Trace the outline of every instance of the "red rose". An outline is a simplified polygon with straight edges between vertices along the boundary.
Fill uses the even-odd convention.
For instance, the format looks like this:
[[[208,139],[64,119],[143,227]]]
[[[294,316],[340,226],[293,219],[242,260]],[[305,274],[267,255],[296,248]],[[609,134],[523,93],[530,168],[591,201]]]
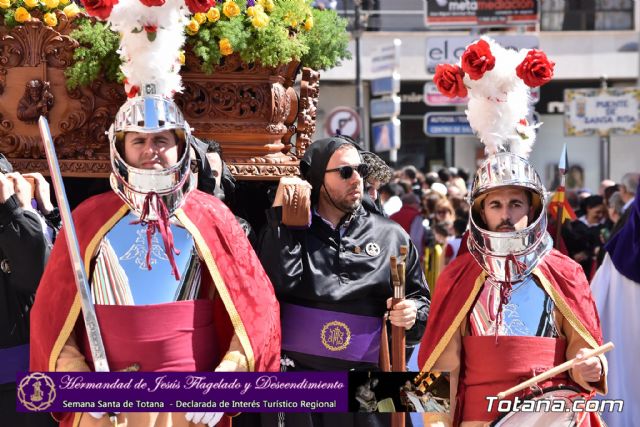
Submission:
[[[544,52],[536,49],[530,49],[525,58],[519,66],[516,69],[517,76],[522,79],[527,86],[532,87],[537,87],[549,82],[553,76],[553,72],[555,63],[549,60]]]
[[[472,80],[478,80],[483,77],[484,73],[493,69],[495,65],[495,57],[492,55],[489,44],[484,40],[482,39],[477,42],[468,46],[462,56],[461,61],[462,70],[469,75]]]
[[[467,89],[463,82],[464,72],[458,65],[444,64],[439,64],[436,68],[434,79],[434,82],[441,93],[446,96],[451,98],[458,97],[467,97]]]
[[[118,0],[82,0],[83,5],[89,15],[94,16],[102,20],[106,20],[110,15],[113,8],[118,2]]]
[[[196,13],[206,13],[208,10],[216,5],[216,0],[186,0],[185,2],[191,13],[195,14]]]
[[[164,5],[165,1],[166,0],[140,0],[141,3],[148,7],[160,6]]]

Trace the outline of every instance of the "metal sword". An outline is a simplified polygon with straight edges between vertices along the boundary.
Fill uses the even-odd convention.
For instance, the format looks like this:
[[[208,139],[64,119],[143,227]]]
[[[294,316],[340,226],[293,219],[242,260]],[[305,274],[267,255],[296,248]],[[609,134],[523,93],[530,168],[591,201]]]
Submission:
[[[43,143],[55,195],[57,200],[69,253],[74,273],[75,282],[80,296],[82,312],[94,365],[95,372],[109,372],[109,367],[103,342],[94,306],[91,299],[90,290],[79,247],[74,224],[66,194],[48,122],[44,116],[40,116],[38,123],[41,136]],[[113,423],[116,414],[108,413]]]

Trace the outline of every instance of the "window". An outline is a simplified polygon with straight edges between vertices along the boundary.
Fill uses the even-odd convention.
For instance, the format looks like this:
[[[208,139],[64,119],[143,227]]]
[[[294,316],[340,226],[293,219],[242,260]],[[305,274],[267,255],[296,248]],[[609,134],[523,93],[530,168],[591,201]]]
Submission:
[[[596,30],[600,31],[615,30],[634,30],[634,4],[633,0],[541,0],[541,31],[581,31]]]

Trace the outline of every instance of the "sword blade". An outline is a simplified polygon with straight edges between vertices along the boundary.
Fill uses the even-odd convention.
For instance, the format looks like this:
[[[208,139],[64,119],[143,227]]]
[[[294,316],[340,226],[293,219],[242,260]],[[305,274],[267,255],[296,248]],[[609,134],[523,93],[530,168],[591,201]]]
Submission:
[[[66,194],[48,122],[45,117],[41,116],[38,123],[41,136],[44,146],[54,191],[58,204],[68,249],[74,272],[74,277],[77,288],[80,295],[82,311],[94,364],[95,372],[108,372],[109,368],[94,306],[91,297],[90,290],[79,247],[74,224]]]

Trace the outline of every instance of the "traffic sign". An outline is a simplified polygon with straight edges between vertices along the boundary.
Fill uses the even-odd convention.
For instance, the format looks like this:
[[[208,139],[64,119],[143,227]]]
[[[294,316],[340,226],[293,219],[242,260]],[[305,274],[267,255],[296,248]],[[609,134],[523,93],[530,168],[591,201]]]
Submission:
[[[359,138],[361,127],[360,117],[356,111],[348,107],[337,107],[329,113],[325,121],[325,131],[327,135],[334,135],[338,133],[348,136],[356,140]]]
[[[431,80],[425,83],[423,90],[423,100],[426,105],[433,106],[451,106],[466,105],[468,102],[468,97],[463,98],[459,97],[450,98],[440,93],[436,86]],[[532,104],[537,104],[540,98],[540,87],[536,87],[530,89],[530,99]]]
[[[379,73],[388,72],[389,74],[398,69],[400,60],[400,53],[401,39],[394,39],[392,44],[380,46],[374,53],[371,58],[371,73]]]
[[[401,123],[399,119],[394,118],[390,121],[375,123],[372,126],[372,137],[374,145],[374,151],[377,152],[396,150],[400,148],[401,142],[400,125]]]
[[[428,113],[424,116],[423,129],[424,133],[428,136],[440,137],[474,135],[473,129],[471,127],[464,112],[434,112]],[[534,125],[540,122],[540,118],[537,112],[533,111],[527,118],[530,124]]]
[[[427,113],[424,117],[424,133],[428,136],[441,137],[452,136],[473,135],[474,133],[470,126],[465,113],[461,112],[436,112],[432,113]]]
[[[400,90],[400,74],[394,71],[391,76],[382,77],[371,80],[371,95],[374,96],[388,95],[397,94]]]
[[[401,103],[401,98],[398,96],[392,96],[378,99],[372,99],[370,102],[370,117],[375,119],[388,118],[400,115]]]

